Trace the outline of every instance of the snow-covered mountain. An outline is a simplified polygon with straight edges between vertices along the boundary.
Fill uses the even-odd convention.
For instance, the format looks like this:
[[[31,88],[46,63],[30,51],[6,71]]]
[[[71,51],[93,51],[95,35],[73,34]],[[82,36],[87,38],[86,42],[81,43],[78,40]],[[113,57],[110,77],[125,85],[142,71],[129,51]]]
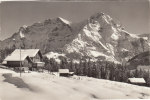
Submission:
[[[147,51],[149,47],[148,44],[148,40],[142,37],[140,37],[134,34],[128,33],[130,32],[125,31],[123,27],[113,21],[113,20],[110,16],[103,13],[97,13],[89,18],[87,21],[87,22],[79,32],[75,39],[70,43],[65,45],[65,49],[67,53],[78,53],[83,56],[87,56],[93,58],[98,58],[104,60],[112,61],[114,62],[121,61],[124,57],[127,60],[136,54],[141,53],[139,52]]]
[[[132,34],[126,31],[122,26],[117,23],[108,15],[101,12],[93,15],[88,19],[80,22],[78,23],[72,23],[63,18],[60,17],[52,19],[49,19],[42,22],[34,23],[33,25],[29,26],[25,26],[25,25],[18,30],[21,30],[25,37],[21,42],[23,47],[26,48],[37,48],[41,49],[41,51],[49,57],[49,58],[56,54],[58,55],[62,55],[68,58],[77,59],[85,57],[89,57],[93,59],[94,60],[98,59],[102,60],[106,60],[116,62],[120,62],[123,58],[128,59],[135,55],[140,53],[141,52],[149,50],[148,40],[144,38],[134,34]],[[15,33],[11,36],[11,37],[1,42],[0,43],[0,50],[7,48],[11,48],[15,46],[18,49],[20,44],[19,31]],[[15,38],[15,41],[12,40]]]

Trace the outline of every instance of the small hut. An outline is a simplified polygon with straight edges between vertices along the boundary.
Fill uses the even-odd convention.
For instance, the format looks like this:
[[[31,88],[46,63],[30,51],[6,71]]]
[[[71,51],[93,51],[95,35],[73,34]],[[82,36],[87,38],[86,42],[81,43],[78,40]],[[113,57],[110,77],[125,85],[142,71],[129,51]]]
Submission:
[[[68,77],[69,75],[69,69],[59,69],[59,75],[61,76]]]
[[[146,85],[146,80],[145,82],[144,78],[128,78],[128,82],[132,84],[139,85],[143,86]]]

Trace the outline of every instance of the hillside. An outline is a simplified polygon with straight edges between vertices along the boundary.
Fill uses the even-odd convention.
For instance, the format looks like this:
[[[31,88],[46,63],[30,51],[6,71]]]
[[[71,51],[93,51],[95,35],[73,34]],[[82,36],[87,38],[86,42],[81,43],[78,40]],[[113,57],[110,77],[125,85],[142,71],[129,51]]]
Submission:
[[[132,34],[126,31],[122,26],[117,23],[108,15],[101,12],[99,13],[93,14],[91,17],[86,20],[82,21],[78,23],[73,23],[64,19],[60,17],[52,19],[48,19],[42,22],[38,23],[34,23],[33,25],[29,26],[25,26],[20,27],[19,31],[15,33],[9,38],[4,40],[5,41],[0,42],[0,47],[1,55],[5,56],[9,54],[10,52],[9,53],[5,55],[2,52],[12,49],[19,48],[21,42],[22,47],[27,49],[30,48],[37,48],[41,49],[42,53],[49,57],[51,53],[52,52],[62,54],[69,59],[73,59],[78,60],[83,57],[93,58],[91,59],[95,60],[99,58],[101,60],[105,60],[114,62],[119,63],[125,58],[127,60],[131,58],[135,55],[141,53],[141,52],[149,50],[149,44],[148,40],[144,38],[134,34]],[[20,40],[19,33],[20,32],[22,32],[25,36],[24,40]],[[5,57],[0,58],[4,60]]]
[[[150,62],[150,51],[146,51],[146,52],[141,53],[135,56],[128,61],[129,66],[128,64],[129,68],[130,69],[135,69],[139,66],[138,65],[145,67],[147,66],[148,70],[150,67],[149,68]],[[141,66],[141,68],[142,68],[142,67]]]
[[[19,73],[16,73],[10,70],[4,69],[0,69],[0,89],[8,92],[0,91],[0,99],[5,100],[50,100],[48,99],[57,100],[90,100],[111,99],[150,99],[150,88],[146,87],[138,86],[125,83],[116,82],[107,80],[91,78],[89,77],[78,76],[74,76],[70,78],[60,77],[55,73],[54,74],[42,73],[33,72],[29,73],[23,73],[21,78],[20,76],[19,78]]]

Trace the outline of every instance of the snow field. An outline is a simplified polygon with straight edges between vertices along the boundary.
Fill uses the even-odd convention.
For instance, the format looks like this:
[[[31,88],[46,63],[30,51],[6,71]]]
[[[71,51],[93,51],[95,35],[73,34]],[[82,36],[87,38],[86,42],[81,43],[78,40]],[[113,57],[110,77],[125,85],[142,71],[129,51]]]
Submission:
[[[137,99],[142,98],[149,99],[150,97],[150,88],[133,85],[125,83],[116,82],[107,80],[91,78],[92,77],[80,76],[74,76],[69,78],[56,76],[49,73],[36,73],[38,72],[24,73],[23,72],[22,77],[19,77],[19,73],[16,73],[12,71],[4,69],[0,69],[0,86],[2,91],[0,91],[0,98],[3,100],[89,100],[108,99]],[[1,75],[7,73],[11,73],[13,77],[16,77],[20,78],[26,83],[34,90],[32,91],[26,88],[18,88],[13,84],[12,84],[2,81],[6,79]]]

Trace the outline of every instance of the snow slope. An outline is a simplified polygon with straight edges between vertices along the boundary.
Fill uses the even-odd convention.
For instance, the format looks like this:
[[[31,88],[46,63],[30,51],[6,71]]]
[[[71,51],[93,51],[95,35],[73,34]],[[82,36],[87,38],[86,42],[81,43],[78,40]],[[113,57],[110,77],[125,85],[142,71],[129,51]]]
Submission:
[[[23,73],[21,78],[20,76],[19,78],[19,73],[16,73],[12,71],[4,69],[0,69],[0,99],[5,100],[90,100],[109,99],[132,99],[143,98],[147,99],[150,98],[150,88],[133,85],[125,83],[116,82],[107,80],[91,78],[87,77],[75,76],[68,78],[56,76],[54,74],[42,73],[33,72],[29,73]],[[13,84],[3,81],[7,78],[2,75],[7,73],[11,73],[13,75],[9,78],[14,78],[15,81],[18,78],[23,80],[28,86],[28,88],[18,88]],[[22,85],[24,84],[19,84]]]
[[[59,64],[61,60],[58,58],[61,56],[65,57],[65,54],[61,54],[56,52],[50,52],[46,54],[46,55],[48,59],[53,58],[54,58]]]
[[[70,25],[72,23],[68,21],[69,20],[64,19],[61,17],[58,18],[61,20],[66,24]]]

